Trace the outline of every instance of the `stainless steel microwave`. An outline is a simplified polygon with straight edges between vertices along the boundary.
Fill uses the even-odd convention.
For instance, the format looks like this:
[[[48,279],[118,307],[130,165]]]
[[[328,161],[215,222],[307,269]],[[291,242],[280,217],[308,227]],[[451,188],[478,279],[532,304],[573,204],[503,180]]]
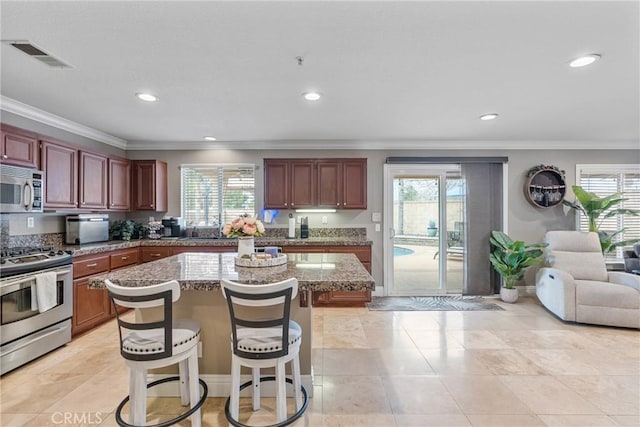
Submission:
[[[0,164],[0,213],[43,213],[44,175],[42,171],[21,167],[12,166]]]

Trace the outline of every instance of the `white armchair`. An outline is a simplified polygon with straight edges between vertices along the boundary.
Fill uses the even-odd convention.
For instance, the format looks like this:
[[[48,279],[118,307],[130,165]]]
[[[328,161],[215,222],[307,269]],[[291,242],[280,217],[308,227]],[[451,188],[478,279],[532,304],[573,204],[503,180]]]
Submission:
[[[544,267],[539,270],[536,276],[536,293],[543,306],[563,320],[584,323],[635,328],[640,328],[640,276],[622,272],[607,272],[605,262],[597,234],[574,231],[548,231],[544,241],[550,245],[546,248]]]

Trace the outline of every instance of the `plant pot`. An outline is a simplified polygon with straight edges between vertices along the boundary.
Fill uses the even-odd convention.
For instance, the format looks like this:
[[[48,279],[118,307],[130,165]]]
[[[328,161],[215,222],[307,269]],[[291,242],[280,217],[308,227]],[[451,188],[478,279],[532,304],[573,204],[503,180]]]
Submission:
[[[518,300],[519,294],[518,289],[516,288],[509,289],[501,286],[500,293],[501,300],[507,303],[514,303]]]
[[[249,255],[249,256],[255,252],[254,243],[254,237],[246,236],[238,237],[238,257],[242,257],[244,255]]]
[[[437,228],[427,228],[427,236],[430,237],[435,237],[437,233]]]

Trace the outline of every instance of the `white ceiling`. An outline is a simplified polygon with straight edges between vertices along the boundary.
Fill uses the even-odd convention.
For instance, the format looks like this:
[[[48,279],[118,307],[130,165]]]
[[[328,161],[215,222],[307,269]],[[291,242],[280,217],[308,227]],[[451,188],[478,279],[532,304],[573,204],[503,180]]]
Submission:
[[[2,43],[1,94],[5,97],[129,141],[128,148],[217,146],[260,147],[277,140],[279,147],[321,146],[396,147],[461,147],[491,148],[497,146],[532,149],[532,141],[568,147],[637,147],[640,138],[639,81],[639,1],[503,1],[323,2],[105,1],[1,1],[1,40],[27,40],[74,67],[70,69],[53,69]],[[590,67],[574,69],[567,66],[571,59],[587,53],[600,53],[603,59]],[[156,104],[142,103],[133,95],[148,90],[161,98]],[[304,101],[300,95],[313,88],[325,94],[316,104]],[[491,122],[479,121],[479,115],[496,111],[501,117]],[[220,142],[203,144],[204,135],[215,135]],[[304,56],[304,65],[298,66],[296,56]]]

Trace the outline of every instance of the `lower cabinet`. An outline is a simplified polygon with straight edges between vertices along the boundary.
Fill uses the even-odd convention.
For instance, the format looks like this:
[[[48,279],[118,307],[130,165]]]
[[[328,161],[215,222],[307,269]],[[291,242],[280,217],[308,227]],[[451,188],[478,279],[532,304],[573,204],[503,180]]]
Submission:
[[[105,289],[92,289],[88,288],[88,282],[91,277],[139,263],[139,248],[112,251],[94,255],[87,255],[78,257],[73,261],[74,271],[74,285],[73,306],[72,335],[76,335],[86,331],[114,317],[116,313]],[[120,312],[127,310],[119,308]]]
[[[312,294],[312,305],[317,306],[362,306],[367,302],[371,302],[371,290],[364,291],[314,291]],[[371,246],[292,246],[288,247],[284,246],[282,252],[315,253],[354,253],[370,274],[371,272]]]

